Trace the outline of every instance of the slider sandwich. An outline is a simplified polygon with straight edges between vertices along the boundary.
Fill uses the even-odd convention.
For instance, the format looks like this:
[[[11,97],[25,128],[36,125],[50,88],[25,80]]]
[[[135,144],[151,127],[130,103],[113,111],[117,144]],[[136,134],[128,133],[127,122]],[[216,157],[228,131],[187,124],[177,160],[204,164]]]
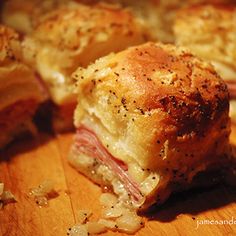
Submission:
[[[34,115],[40,103],[44,100],[46,96],[40,83],[35,76],[33,71],[28,66],[23,63],[23,57],[18,34],[11,29],[0,24],[0,131],[1,129],[0,138],[0,148],[2,148],[18,136],[26,132],[35,133],[36,129],[32,121]]]
[[[228,113],[229,105],[229,96],[226,84],[222,80],[211,65],[194,57],[190,52],[183,48],[156,43],[148,43],[138,46],[132,47],[116,54],[113,53],[100,59],[85,69],[79,67],[72,77],[77,78],[76,88],[78,96],[78,103],[74,116],[76,132],[69,156],[69,161],[75,168],[95,182],[102,186],[106,186],[116,193],[121,201],[128,203],[134,207],[145,208],[155,203],[159,204],[166,200],[171,193],[177,191],[194,186],[198,176],[207,173],[216,171],[219,175],[224,170],[231,167],[234,160],[231,154],[231,147],[229,143],[230,121]],[[209,177],[204,179],[204,183],[209,181]]]
[[[231,3],[235,3],[235,0],[183,0],[179,1],[175,0],[147,0],[143,1],[131,0],[106,0],[108,1],[117,3],[119,2],[122,6],[127,7],[132,11],[133,11],[136,16],[143,20],[145,24],[150,30],[154,38],[166,43],[173,43],[174,39],[173,26],[176,13],[178,10],[188,6],[195,5],[201,3],[206,3],[211,4],[222,3],[226,4]]]
[[[207,60],[212,63],[219,74],[225,81],[227,83],[231,98],[230,107],[230,111],[232,119],[235,123],[236,117],[236,100],[235,102],[236,94],[236,51],[236,5],[201,5],[184,9],[178,12],[175,22],[174,29],[177,45],[183,45],[187,47],[195,54],[205,60]]]
[[[30,36],[26,37],[24,44],[27,51],[31,51],[31,56],[26,59],[33,65],[40,76],[45,82],[49,90],[54,105],[53,114],[53,126],[56,131],[63,131],[73,128],[73,112],[75,108],[77,95],[72,92],[73,81],[70,76],[78,66],[85,67],[90,63],[95,61],[98,58],[112,52],[116,52],[124,49],[132,45],[136,45],[144,42],[149,37],[145,27],[137,20],[133,16],[129,11],[120,8],[116,6],[104,4],[99,4],[92,6],[88,6],[80,4],[71,7],[62,7],[47,14],[44,19],[36,28]]]

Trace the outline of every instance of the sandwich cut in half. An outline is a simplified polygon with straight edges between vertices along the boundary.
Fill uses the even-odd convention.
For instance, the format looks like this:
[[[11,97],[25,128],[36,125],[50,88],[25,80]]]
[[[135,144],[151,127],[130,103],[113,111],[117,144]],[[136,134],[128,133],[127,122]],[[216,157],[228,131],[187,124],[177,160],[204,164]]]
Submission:
[[[231,101],[230,102],[230,115],[233,121],[236,122],[236,45],[236,5],[222,5],[199,5],[183,9],[179,11],[175,20],[174,30],[177,45],[183,45],[187,47],[195,54],[205,60],[207,60],[213,64],[216,70],[222,78],[227,83],[230,94]]]
[[[76,85],[78,96],[78,104],[74,116],[76,132],[69,156],[70,163],[83,174],[102,186],[110,187],[118,196],[120,200],[133,206],[144,209],[155,203],[159,204],[166,200],[171,193],[193,186],[195,178],[200,174],[216,171],[220,172],[232,165],[234,160],[231,154],[231,147],[229,143],[230,121],[228,113],[229,105],[229,95],[226,85],[215,71],[211,65],[196,58],[187,50],[170,45],[147,43],[99,59],[86,69],[80,68],[72,75],[79,80]]]
[[[86,67],[89,63],[93,62],[98,58],[106,55],[111,52],[115,52],[120,51],[130,46],[139,44],[144,42],[148,36],[146,29],[138,20],[136,20],[130,12],[113,5],[101,4],[97,4],[92,6],[88,6],[81,4],[76,4],[62,7],[45,15],[43,20],[29,36],[25,39],[24,44],[26,49],[32,52],[28,60],[33,65],[40,76],[45,82],[49,90],[54,105],[53,118],[53,126],[56,131],[70,130],[73,126],[73,114],[76,104],[76,96],[72,90],[73,81],[71,79],[71,75],[79,66]]]
[[[2,148],[16,137],[23,133],[28,132],[35,133],[36,129],[32,121],[32,119],[39,105],[46,97],[46,95],[40,83],[35,76],[34,72],[29,67],[23,63],[23,57],[18,34],[13,30],[2,25],[0,25],[0,131],[1,129],[0,138],[0,148]]]

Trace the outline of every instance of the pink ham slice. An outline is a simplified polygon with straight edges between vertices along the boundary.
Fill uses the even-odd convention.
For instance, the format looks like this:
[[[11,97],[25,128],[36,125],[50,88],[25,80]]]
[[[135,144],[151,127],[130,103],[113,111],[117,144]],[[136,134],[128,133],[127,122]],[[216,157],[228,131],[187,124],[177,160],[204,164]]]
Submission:
[[[43,101],[45,101],[49,99],[50,97],[48,89],[46,86],[46,85],[39,74],[35,73],[36,83],[37,83],[40,90],[41,94],[43,97]]]
[[[139,189],[139,188],[138,184],[131,179],[128,174],[127,170],[128,170],[127,166],[123,161],[119,160],[110,154],[107,150],[98,139],[95,133],[83,126],[80,126],[77,130],[76,136],[75,138],[77,150],[81,153],[83,153],[91,157],[96,158],[103,164],[109,167],[118,177],[121,180],[125,187],[127,191],[128,191],[135,201],[140,201],[144,198],[143,197]]]
[[[229,91],[230,97],[230,99],[236,99],[236,81],[227,81],[226,83]]]

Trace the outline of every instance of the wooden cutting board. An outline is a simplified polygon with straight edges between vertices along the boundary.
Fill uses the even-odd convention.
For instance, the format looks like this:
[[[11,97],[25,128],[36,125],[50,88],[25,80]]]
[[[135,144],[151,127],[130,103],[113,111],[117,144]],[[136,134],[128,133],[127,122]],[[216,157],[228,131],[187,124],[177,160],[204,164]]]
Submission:
[[[46,134],[40,134],[38,138],[34,140],[26,140],[17,142],[5,151],[0,154],[0,181],[4,182],[7,189],[11,190],[17,198],[17,202],[6,205],[3,210],[0,210],[0,236],[65,236],[67,229],[75,224],[77,219],[77,213],[79,209],[92,209],[95,218],[99,216],[100,208],[98,199],[101,192],[99,187],[95,185],[74,170],[67,162],[67,154],[74,135],[70,134],[58,135],[56,138]],[[163,236],[168,235],[175,236],[199,236],[210,235],[219,236],[223,235],[231,236],[236,235],[236,224],[223,224],[225,225],[210,224],[200,225],[197,229],[197,222],[201,222],[204,220],[232,220],[232,216],[236,222],[236,191],[231,188],[223,186],[216,187],[203,190],[196,190],[179,194],[170,198],[165,204],[158,209],[151,219],[146,223],[145,227],[136,234],[138,236]],[[31,197],[28,196],[29,189],[36,186],[46,179],[49,179],[55,182],[55,188],[60,196],[50,200],[48,207],[39,208]],[[236,128],[234,128],[231,137],[232,143],[236,144]],[[120,233],[108,232],[103,235],[108,235],[126,235]]]

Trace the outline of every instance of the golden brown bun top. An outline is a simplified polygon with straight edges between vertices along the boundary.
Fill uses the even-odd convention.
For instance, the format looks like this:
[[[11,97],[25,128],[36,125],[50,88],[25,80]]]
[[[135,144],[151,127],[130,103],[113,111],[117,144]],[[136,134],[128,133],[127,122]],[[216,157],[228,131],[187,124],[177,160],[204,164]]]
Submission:
[[[179,12],[176,18],[174,29],[176,37],[176,43],[179,45],[183,45],[191,49],[195,53],[199,56],[210,61],[215,62],[222,63],[230,69],[236,71],[236,5],[201,5],[184,9]],[[214,66],[216,66],[222,77],[226,79],[235,76],[233,71],[229,74],[230,71],[225,71],[224,69],[221,73],[221,68],[218,69],[218,64]]]
[[[132,14],[128,11],[112,5],[103,4],[99,4],[92,6],[88,6],[79,4],[72,7],[65,7],[54,11],[45,16],[45,20],[37,27],[33,34],[34,37],[42,41],[51,43],[53,45],[62,49],[68,49],[75,50],[80,48],[82,50],[84,45],[86,45],[92,41],[105,42],[109,35],[117,33],[122,34],[132,35],[136,32],[140,30],[139,26]],[[146,37],[145,33],[142,37]]]
[[[47,83],[53,100],[57,104],[76,103],[76,96],[72,94],[70,87],[73,84],[70,78],[71,74],[75,71],[78,66],[86,67],[97,59],[110,53],[120,51],[132,45],[137,45],[146,41],[147,32],[145,27],[128,11],[117,6],[105,4],[100,4],[89,6],[78,4],[61,7],[45,15],[44,19],[24,41],[24,47],[29,53],[25,57],[29,64],[35,67],[37,71],[43,79]]]
[[[112,54],[106,57],[100,59],[86,70],[79,68],[73,77],[78,79],[78,86],[79,94],[88,92],[88,98],[90,92],[99,93],[100,96],[108,96],[113,97],[108,105],[108,110],[114,114],[119,113],[120,105],[125,109],[124,115],[131,113],[142,115],[144,118],[157,109],[163,111],[167,116],[167,121],[168,125],[172,124],[178,127],[178,132],[181,136],[193,131],[200,134],[212,121],[218,119],[222,113],[228,112],[228,91],[226,85],[214,70],[211,65],[196,58],[184,48],[177,48],[171,45],[166,45],[151,43],[147,43],[140,46],[130,48],[117,54]]]
[[[0,26],[0,66],[3,66],[8,63],[12,62],[16,62],[22,58],[22,55],[20,46],[19,35],[13,30],[5,26],[1,25]]]

